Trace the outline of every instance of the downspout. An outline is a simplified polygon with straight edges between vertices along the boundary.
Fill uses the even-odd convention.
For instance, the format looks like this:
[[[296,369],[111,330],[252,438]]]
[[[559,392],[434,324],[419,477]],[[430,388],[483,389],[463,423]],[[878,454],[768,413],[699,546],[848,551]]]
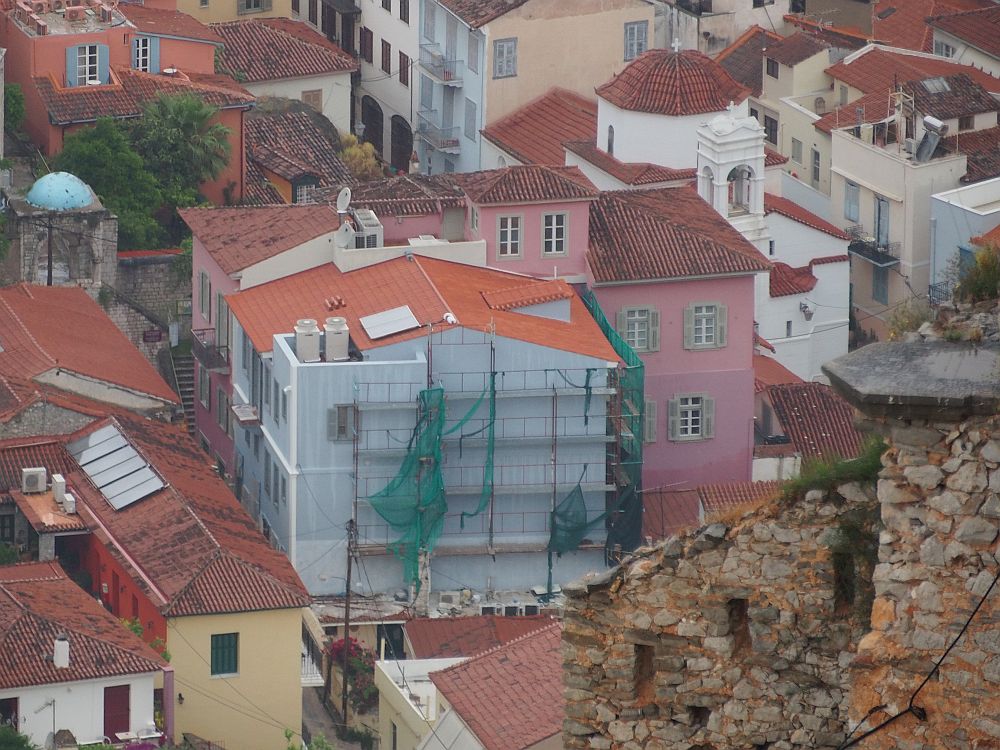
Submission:
[[[165,666],[161,668],[163,675],[163,699],[164,721],[164,732],[167,738],[168,743],[174,744],[175,734],[174,735],[175,723],[175,681],[174,668],[171,666]]]
[[[295,481],[289,481],[288,514],[288,556],[293,567],[296,567],[297,544],[297,492],[299,463],[297,459],[297,397],[298,365],[297,361],[291,363],[290,371],[292,375],[289,380],[293,385],[289,386],[288,399],[288,418],[284,423],[289,435],[289,466],[291,470],[296,472]]]
[[[936,255],[936,249],[937,239],[936,235],[937,219],[934,217],[930,217],[930,263],[929,286],[933,287],[937,282]]]

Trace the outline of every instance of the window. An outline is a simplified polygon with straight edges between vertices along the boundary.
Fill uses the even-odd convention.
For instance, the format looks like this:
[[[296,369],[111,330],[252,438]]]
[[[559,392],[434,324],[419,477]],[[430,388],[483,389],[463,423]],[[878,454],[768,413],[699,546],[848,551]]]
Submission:
[[[464,109],[464,135],[469,139],[475,141],[477,132],[477,106],[475,102],[470,99],[466,98]]]
[[[611,125],[608,126],[607,142],[607,146],[606,150],[609,156],[614,156],[614,140],[615,134],[614,127]]]
[[[422,109],[427,110],[433,109],[433,84],[431,80],[428,76],[421,74],[420,79],[420,83],[421,87],[420,92],[420,105]]]
[[[760,8],[765,6],[774,4],[774,0],[753,0],[753,8]]]
[[[391,13],[391,0],[382,0],[381,4],[383,9]]]
[[[409,0],[400,0],[399,5],[399,19],[403,22],[409,25],[410,15]]]
[[[199,271],[199,310],[202,316],[206,321],[210,321],[211,317],[211,284],[208,274],[204,271]]]
[[[872,297],[873,301],[883,304],[888,304],[888,267],[873,266],[872,285]]]
[[[958,127],[960,131],[966,131],[974,129],[974,115],[967,115],[959,118]]]
[[[327,439],[330,441],[341,441],[353,439],[355,426],[355,410],[353,405],[338,405],[327,410]]]
[[[841,106],[848,104],[848,87],[845,85],[840,85],[839,90],[839,102]]]
[[[264,462],[264,476],[263,489],[266,496],[270,497],[271,489],[271,462],[270,455],[265,449]]]
[[[753,107],[750,107],[749,110],[750,117],[754,119],[759,121],[759,110]]]
[[[659,312],[649,308],[624,308],[618,314],[618,329],[620,334],[633,349],[642,352],[659,351]]]
[[[317,89],[315,90],[306,90],[301,93],[301,100],[307,105],[318,112],[322,111],[322,89]]]
[[[360,56],[368,63],[373,63],[374,48],[374,39],[373,32],[365,27],[361,27],[359,35]]]
[[[252,11],[257,11],[262,10],[262,0],[242,0],[242,4],[245,12]]]
[[[211,675],[217,675],[238,674],[238,653],[239,633],[228,633],[226,634],[212,634],[211,639]]]
[[[277,422],[279,417],[280,391],[280,387],[276,377],[273,381],[273,391],[272,412],[274,421]]]
[[[384,39],[381,42],[381,70],[386,73],[391,73],[391,43]]]
[[[13,543],[15,538],[14,531],[14,514],[5,514],[0,516],[0,542],[7,543]]]
[[[423,31],[423,37],[432,43],[435,39],[436,13],[436,5],[432,2],[428,2],[424,4]]]
[[[821,159],[820,152],[816,149],[811,149],[811,181],[814,187],[820,182],[820,171]]]
[[[788,338],[792,337],[793,333],[793,324],[791,320],[787,320],[786,323],[785,337]]]
[[[221,387],[217,389],[216,408],[216,420],[217,424],[222,430],[228,434],[229,430],[229,400],[224,389]]]
[[[568,216],[564,213],[543,214],[542,255],[564,255],[567,251],[567,226]]]
[[[281,416],[283,421],[287,422],[288,400],[288,394],[282,389],[281,398]]]
[[[844,215],[845,219],[856,222],[859,222],[859,209],[860,189],[858,185],[848,180],[845,184]]]
[[[199,365],[198,368],[198,389],[199,401],[206,410],[210,405],[210,386],[209,373],[207,369]]]
[[[636,58],[647,50],[648,21],[642,21],[638,22],[632,22],[624,24],[624,60],[628,61]]]
[[[878,247],[883,248],[887,247],[889,243],[890,207],[888,199],[880,195],[876,195],[874,212],[875,236]]]
[[[391,750],[398,750],[398,746],[397,727],[394,722],[390,722],[391,726]]]
[[[769,256],[774,256],[775,254],[775,241],[773,240],[769,240],[768,251],[769,249]]]
[[[714,436],[714,400],[702,394],[681,394],[670,401],[670,439],[679,441],[707,439]]]
[[[498,78],[513,77],[517,75],[517,38],[509,38],[494,41],[493,77]]]
[[[204,8],[209,6],[209,0],[199,0],[199,3],[200,7]]]
[[[470,224],[473,231],[478,231],[479,227],[479,212],[477,207],[473,206],[471,209],[471,213]]]
[[[766,72],[768,76],[777,79],[779,78],[779,66],[777,61],[771,58],[766,58]]]
[[[282,505],[287,504],[287,481],[284,475],[280,475],[280,501]]]
[[[315,196],[318,188],[318,184],[308,183],[302,183],[295,186],[293,202],[297,204],[308,204],[316,202]]]
[[[402,52],[398,52],[399,64],[399,68],[398,75],[400,84],[409,87],[409,77],[411,64],[408,55]]]
[[[469,71],[478,74],[479,70],[479,53],[480,48],[479,37],[474,33],[470,33],[468,36],[467,61],[466,63]]]
[[[791,156],[792,160],[800,164],[802,163],[803,145],[801,141],[795,138],[791,138]]]
[[[684,348],[689,349],[718,348],[725,346],[727,342],[727,309],[725,305],[714,303],[694,303],[684,309]]]
[[[82,45],[77,48],[77,85],[86,85],[91,82],[100,82],[98,62],[98,45]]]
[[[654,400],[646,400],[644,404],[643,441],[649,443],[656,442],[657,438],[657,402]]]
[[[934,54],[937,55],[950,58],[954,57],[956,53],[956,49],[952,46],[942,41],[936,40],[934,42]]]
[[[244,330],[242,333],[242,368],[244,372],[249,373],[252,354],[252,342],[249,335]]]
[[[501,216],[497,218],[498,228],[498,257],[515,257],[520,256],[521,228],[521,216]]]
[[[147,37],[136,37],[133,43],[133,68],[139,71],[150,72],[151,46],[151,40]]]
[[[764,122],[765,136],[767,141],[774,145],[777,145],[778,139],[778,123],[776,119],[766,115],[764,117]]]

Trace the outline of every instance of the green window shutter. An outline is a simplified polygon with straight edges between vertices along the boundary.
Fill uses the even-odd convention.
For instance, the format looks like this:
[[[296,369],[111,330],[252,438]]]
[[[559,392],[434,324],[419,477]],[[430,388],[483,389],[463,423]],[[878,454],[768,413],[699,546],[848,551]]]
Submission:
[[[648,351],[659,351],[660,316],[659,311],[653,309],[649,309],[648,314]]]
[[[225,674],[238,674],[238,633],[228,633],[226,634],[215,634],[211,636],[211,657],[210,662],[212,675]]]
[[[727,322],[728,310],[726,305],[719,303],[716,307],[716,342],[718,347],[723,347],[727,345]]]
[[[707,397],[703,397],[703,416],[702,414],[703,426],[702,435],[705,439],[714,437],[714,399]]]
[[[684,309],[684,324],[683,345],[685,349],[691,349],[694,345],[694,308],[690,306]]]
[[[650,443],[657,441],[657,409],[658,403],[654,400],[646,400],[644,404],[644,442]]]
[[[617,312],[616,319],[616,327],[619,334],[622,338],[627,340],[626,335],[626,309],[623,308]]]
[[[668,415],[668,424],[669,438],[676,441],[679,437],[680,422],[679,411],[679,399],[671,399],[668,403],[669,408]]]

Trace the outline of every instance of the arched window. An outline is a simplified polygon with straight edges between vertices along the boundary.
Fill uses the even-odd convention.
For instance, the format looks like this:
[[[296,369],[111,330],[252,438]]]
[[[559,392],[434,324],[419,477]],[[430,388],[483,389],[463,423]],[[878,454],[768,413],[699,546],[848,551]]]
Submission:
[[[504,168],[508,165],[504,156],[500,155],[497,161],[499,169],[500,168]]]
[[[607,148],[606,150],[609,155],[614,156],[614,127],[611,125],[608,126]]]
[[[728,212],[730,216],[735,214],[746,213],[750,210],[750,202],[751,179],[754,173],[748,165],[741,165],[731,170],[727,178],[728,186]]]
[[[714,194],[715,190],[714,175],[710,167],[706,166],[702,169],[701,180],[701,189],[700,194],[714,209]]]
[[[824,97],[817,97],[814,101],[814,112],[817,114],[824,114],[826,111],[826,103]]]

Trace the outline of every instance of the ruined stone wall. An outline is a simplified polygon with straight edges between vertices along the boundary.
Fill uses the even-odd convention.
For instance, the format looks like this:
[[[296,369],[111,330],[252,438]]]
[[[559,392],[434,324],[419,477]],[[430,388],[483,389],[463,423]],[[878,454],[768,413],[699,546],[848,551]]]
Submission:
[[[874,504],[874,493],[850,484],[829,498],[816,491],[791,507],[779,502],[750,513],[732,526],[718,523],[640,554],[620,567],[563,589],[569,598],[565,616],[564,651],[567,709],[563,738],[567,749],[662,750],[668,748],[834,748],[845,738],[849,665],[867,624],[856,625],[848,611],[838,609],[830,538],[843,515]]]
[[[170,255],[119,259],[115,289],[121,296],[135,302],[158,320],[166,323],[177,322],[182,338],[190,336],[191,316],[190,310],[191,294],[191,279],[189,274],[182,277],[173,270],[176,256]]]
[[[63,212],[49,212],[29,208],[15,213],[14,218],[16,225],[13,231],[17,239],[16,245],[20,262],[20,280],[41,284],[46,284],[50,227],[53,262],[53,283],[57,285],[73,284],[85,287],[94,297],[102,284],[115,285],[117,256],[117,218],[104,208],[85,209]]]

